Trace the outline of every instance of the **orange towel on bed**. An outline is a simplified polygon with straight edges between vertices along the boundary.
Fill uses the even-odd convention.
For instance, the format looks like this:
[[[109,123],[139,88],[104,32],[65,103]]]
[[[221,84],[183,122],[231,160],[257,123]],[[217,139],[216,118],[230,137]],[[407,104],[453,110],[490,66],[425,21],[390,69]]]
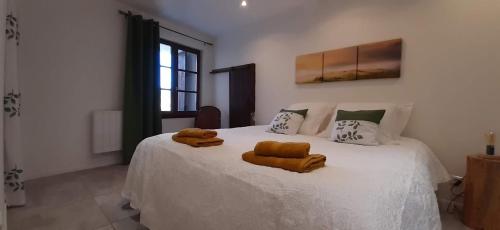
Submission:
[[[309,155],[310,147],[310,143],[294,142],[287,142],[281,143],[283,142],[269,141],[264,141],[257,143],[254,149],[255,155],[262,156],[269,156],[287,158],[304,158]]]
[[[242,155],[242,159],[247,162],[258,165],[279,168],[299,173],[308,172],[325,166],[326,156],[318,154],[311,154],[304,158],[284,158],[265,156],[257,156],[253,150]]]
[[[213,130],[207,130],[196,128],[187,128],[181,130],[177,133],[178,137],[184,137],[203,138],[213,138],[217,136],[217,132]]]
[[[222,145],[224,141],[223,139],[217,138],[202,138],[184,137],[180,137],[176,134],[172,136],[172,140],[176,142],[189,145],[193,147],[206,147]]]

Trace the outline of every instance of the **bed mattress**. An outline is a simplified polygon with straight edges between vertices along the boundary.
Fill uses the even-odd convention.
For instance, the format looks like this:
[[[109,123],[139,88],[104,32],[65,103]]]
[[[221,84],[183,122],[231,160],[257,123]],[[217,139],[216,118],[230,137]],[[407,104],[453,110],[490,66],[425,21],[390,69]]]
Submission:
[[[439,183],[450,180],[449,175],[439,161],[426,145],[416,139],[404,138],[388,145],[374,146],[364,146],[334,143],[324,138],[299,135],[291,136],[267,133],[264,125],[242,128],[218,130],[219,136],[225,140],[224,145],[207,148],[195,148],[173,142],[170,134],[164,134],[146,139],[139,144],[130,165],[122,195],[130,201],[133,208],[140,210],[142,224],[153,230],[172,229],[264,229],[333,229],[346,230],[437,229],[441,229],[438,206],[434,191]],[[241,154],[252,149],[257,142],[265,140],[310,142],[311,152],[327,155],[326,167],[307,173],[300,174],[275,168],[253,165],[242,160]]]

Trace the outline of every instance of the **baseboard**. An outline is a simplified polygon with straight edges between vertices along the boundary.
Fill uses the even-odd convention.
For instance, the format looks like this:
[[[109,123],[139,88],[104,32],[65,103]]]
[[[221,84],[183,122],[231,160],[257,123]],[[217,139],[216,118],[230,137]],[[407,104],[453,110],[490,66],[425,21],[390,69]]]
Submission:
[[[25,181],[48,177],[68,173],[74,172],[96,168],[108,166],[115,165],[122,163],[121,156],[120,152],[112,152],[114,153],[109,153],[101,155],[89,155],[92,157],[90,162],[80,165],[65,167],[62,164],[60,168],[43,168],[39,167],[35,172],[27,168],[27,173],[25,177]]]

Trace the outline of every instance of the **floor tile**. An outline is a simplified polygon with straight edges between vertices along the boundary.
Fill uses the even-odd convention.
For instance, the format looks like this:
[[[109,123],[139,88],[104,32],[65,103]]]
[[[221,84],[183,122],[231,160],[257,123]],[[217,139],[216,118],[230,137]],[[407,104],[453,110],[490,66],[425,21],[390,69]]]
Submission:
[[[96,230],[114,230],[114,229],[112,225],[109,225],[95,229]]]
[[[100,227],[109,225],[109,222],[101,211],[96,203],[93,199],[86,199],[86,200],[74,202],[68,205],[56,208],[32,208],[19,213],[8,212],[9,218],[9,230],[15,230],[49,229],[54,230],[94,230]]]
[[[88,190],[95,196],[107,195],[116,192],[121,192],[121,190],[125,181],[127,170],[127,166],[117,165],[119,166],[113,166],[84,171],[79,174],[82,181]]]
[[[87,190],[82,182],[78,178],[77,174],[71,173],[27,181],[25,183],[27,202],[26,206],[19,208],[22,209],[44,207],[58,207],[77,201],[92,198],[92,194]]]
[[[9,230],[23,230],[40,229],[38,230],[49,229],[48,225],[55,220],[46,219],[43,215],[45,213],[50,209],[48,208],[43,208],[39,207],[37,208],[21,209],[17,208],[13,209],[8,209],[7,214],[7,221]]]
[[[145,227],[139,223],[139,219],[137,216],[133,216],[133,217],[126,218],[119,221],[117,221],[113,223],[113,227],[117,230],[147,230],[149,229]]]
[[[441,215],[442,229],[443,230],[470,230],[470,228],[466,227],[461,221],[459,217],[455,214],[450,214],[445,212],[441,212],[440,215]]]
[[[98,196],[94,197],[96,201],[99,206],[108,219],[112,222],[132,216],[139,214],[138,211],[131,208],[128,201],[121,197],[120,193],[116,192],[108,195]]]

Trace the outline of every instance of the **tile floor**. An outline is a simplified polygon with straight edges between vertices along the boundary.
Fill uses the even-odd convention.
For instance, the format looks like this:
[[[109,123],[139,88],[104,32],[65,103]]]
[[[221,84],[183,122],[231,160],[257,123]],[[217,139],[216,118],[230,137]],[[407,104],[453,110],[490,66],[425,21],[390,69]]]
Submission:
[[[126,176],[127,166],[110,166],[100,168],[27,181],[25,185],[27,194],[27,206],[9,209],[7,213],[9,230],[127,230],[147,230],[147,228],[139,224],[139,216],[138,212],[130,208],[125,200],[119,195]],[[467,230],[454,215],[442,214],[443,230]]]
[[[133,230],[143,230],[147,229],[139,224],[139,217],[138,212],[130,208],[120,194],[126,176],[127,166],[111,166],[33,180],[25,182],[27,197],[27,206],[18,208],[10,208],[7,213],[9,230]]]
[[[443,230],[473,230],[462,224],[463,223],[459,220],[458,216],[450,214],[445,213],[441,213],[442,229]]]

